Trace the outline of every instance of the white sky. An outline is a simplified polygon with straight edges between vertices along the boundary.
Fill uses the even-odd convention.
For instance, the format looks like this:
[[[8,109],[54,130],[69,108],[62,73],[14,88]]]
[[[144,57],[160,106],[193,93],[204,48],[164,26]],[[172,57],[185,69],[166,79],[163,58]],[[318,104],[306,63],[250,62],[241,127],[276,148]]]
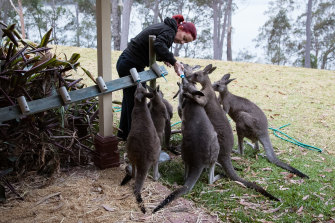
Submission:
[[[264,14],[268,6],[268,0],[241,0],[236,2],[238,9],[234,13],[232,17],[233,34],[232,41],[233,55],[233,59],[237,55],[240,50],[246,49],[261,58],[263,51],[259,48],[255,48],[256,43],[251,41],[257,37],[259,29],[265,22],[268,18]]]

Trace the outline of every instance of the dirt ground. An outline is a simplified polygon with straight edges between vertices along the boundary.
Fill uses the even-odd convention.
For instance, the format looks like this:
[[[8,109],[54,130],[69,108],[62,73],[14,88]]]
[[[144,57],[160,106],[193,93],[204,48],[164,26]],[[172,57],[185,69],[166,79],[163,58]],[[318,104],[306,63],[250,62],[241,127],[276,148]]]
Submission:
[[[124,175],[124,166],[104,170],[100,170],[93,166],[76,168],[66,173],[62,173],[55,175],[50,181],[42,177],[37,177],[34,173],[15,186],[24,196],[24,201],[20,201],[12,193],[8,193],[8,198],[5,204],[0,204],[0,223],[6,223],[55,222],[60,223],[73,222],[77,223],[106,222],[112,223],[131,222],[170,222],[174,223],[191,222],[220,222],[217,216],[209,214],[206,210],[195,206],[191,201],[181,198],[177,199],[165,208],[155,214],[151,214],[152,210],[170,193],[169,189],[157,182],[153,182],[150,178],[147,178],[142,193],[142,195],[147,211],[146,215],[141,213],[136,203],[132,190],[133,180],[128,185],[121,187],[119,185]]]

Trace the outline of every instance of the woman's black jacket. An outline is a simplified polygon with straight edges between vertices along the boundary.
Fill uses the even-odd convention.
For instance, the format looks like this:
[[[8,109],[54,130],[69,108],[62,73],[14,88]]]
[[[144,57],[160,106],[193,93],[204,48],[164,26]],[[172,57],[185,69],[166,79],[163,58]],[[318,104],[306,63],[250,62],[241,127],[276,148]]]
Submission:
[[[127,58],[129,60],[135,64],[143,68],[149,65],[149,35],[155,35],[156,39],[154,42],[154,47],[156,54],[156,61],[164,61],[174,65],[176,61],[173,54],[169,50],[169,49],[174,41],[175,36],[177,32],[177,23],[175,19],[170,18],[166,18],[163,23],[154,24],[148,27],[142,31],[134,38],[132,38],[126,49],[125,49],[123,53]]]

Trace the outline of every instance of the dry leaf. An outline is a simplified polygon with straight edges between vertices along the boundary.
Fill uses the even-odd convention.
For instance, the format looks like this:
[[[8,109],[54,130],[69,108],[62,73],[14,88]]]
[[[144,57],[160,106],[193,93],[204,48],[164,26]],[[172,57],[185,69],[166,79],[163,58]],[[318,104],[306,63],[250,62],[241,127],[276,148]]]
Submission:
[[[271,171],[273,170],[269,167],[265,168],[263,168],[260,170],[267,171]]]
[[[112,208],[108,205],[104,204],[102,206],[105,210],[110,211],[114,211],[115,209],[116,208]]]
[[[247,187],[242,183],[238,181],[233,181],[236,183],[240,185],[245,188]]]
[[[281,190],[288,190],[290,188],[284,188],[282,185],[278,188]]]
[[[294,174],[293,173],[289,173],[284,177],[288,179],[293,178]]]
[[[273,213],[278,211],[279,209],[280,211],[280,206],[274,209],[266,210],[262,212],[266,213]]]
[[[329,168],[327,168],[323,171],[328,172],[329,172],[329,173],[333,171],[333,169]]]
[[[297,211],[297,213],[301,213],[303,209],[303,206],[301,206]]]
[[[305,200],[309,198],[309,195],[307,195],[303,197],[302,200]]]
[[[231,160],[238,161],[238,160],[242,160],[242,158],[240,157],[231,157]]]

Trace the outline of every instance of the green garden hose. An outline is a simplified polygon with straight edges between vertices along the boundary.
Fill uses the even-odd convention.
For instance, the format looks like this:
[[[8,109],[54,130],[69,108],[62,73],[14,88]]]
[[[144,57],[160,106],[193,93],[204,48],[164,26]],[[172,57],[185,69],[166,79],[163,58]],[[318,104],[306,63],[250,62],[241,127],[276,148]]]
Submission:
[[[287,124],[282,126],[277,129],[273,128],[270,127],[269,129],[273,130],[273,134],[277,137],[286,141],[294,144],[307,149],[319,152],[321,153],[322,151],[322,149],[309,145],[302,143],[291,137],[279,130],[280,129],[285,127],[291,124]],[[289,139],[284,138],[278,135],[277,132],[283,135]],[[290,139],[292,140],[289,140]]]

